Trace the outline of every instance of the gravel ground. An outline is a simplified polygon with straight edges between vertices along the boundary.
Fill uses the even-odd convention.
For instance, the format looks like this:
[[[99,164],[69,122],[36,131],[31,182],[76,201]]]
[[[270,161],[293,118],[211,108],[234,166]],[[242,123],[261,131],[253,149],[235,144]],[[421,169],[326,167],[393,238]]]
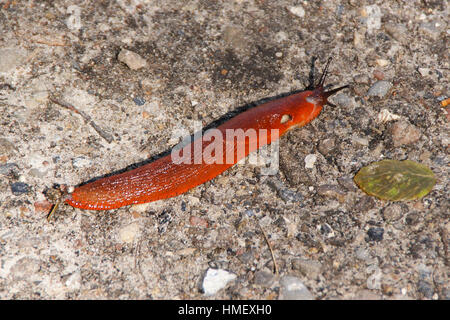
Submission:
[[[447,1],[343,1],[236,0],[232,1],[127,0],[107,1],[28,1],[0,1],[0,299],[450,299],[448,235],[450,231],[448,170],[449,110],[440,104],[449,94],[449,7]],[[154,157],[177,144],[176,132],[193,132],[193,123],[200,120],[204,127],[240,108],[306,87],[312,57],[317,57],[320,70],[329,56],[333,57],[328,83],[334,85],[352,84],[352,88],[335,95],[332,100],[337,107],[328,107],[309,125],[291,131],[280,140],[279,172],[266,176],[260,166],[242,162],[212,181],[172,199],[103,212],[86,211],[63,206],[49,223],[45,218],[50,206],[44,193],[55,184],[75,185]],[[433,190],[421,200],[397,203],[377,200],[358,190],[351,178],[366,164],[386,158],[415,160],[432,168],[438,181]],[[92,120],[86,121],[78,114],[53,102],[51,98],[75,107]]]

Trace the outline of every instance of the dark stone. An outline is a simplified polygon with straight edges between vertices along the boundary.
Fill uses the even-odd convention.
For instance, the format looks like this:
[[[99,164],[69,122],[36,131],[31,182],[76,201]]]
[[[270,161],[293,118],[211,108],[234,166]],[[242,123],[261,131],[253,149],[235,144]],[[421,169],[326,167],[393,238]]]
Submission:
[[[380,227],[371,227],[368,231],[367,233],[368,237],[368,241],[383,241],[384,229]]]
[[[26,183],[20,182],[16,182],[11,184],[11,190],[13,194],[17,196],[29,192],[30,188]]]
[[[138,96],[134,98],[133,97],[133,101],[134,101],[136,105],[140,106],[144,105],[146,101],[145,100],[144,98]]]
[[[433,287],[430,282],[423,280],[419,280],[418,283],[418,292],[419,292],[425,297],[429,299],[431,299],[433,295],[434,292]]]

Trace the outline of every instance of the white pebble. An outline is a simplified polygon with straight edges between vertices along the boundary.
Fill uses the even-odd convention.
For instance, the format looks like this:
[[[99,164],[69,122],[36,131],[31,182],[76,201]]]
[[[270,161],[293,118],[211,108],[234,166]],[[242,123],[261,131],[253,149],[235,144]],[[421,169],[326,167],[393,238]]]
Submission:
[[[119,230],[119,236],[121,241],[127,243],[132,243],[136,237],[136,236],[139,231],[139,226],[137,223],[133,223],[126,226]]]
[[[384,67],[388,65],[389,64],[389,60],[385,59],[376,59],[377,66],[378,64],[380,67]]]
[[[211,296],[217,293],[221,289],[225,287],[228,283],[236,278],[236,275],[232,273],[222,269],[215,269],[210,268],[207,271],[205,276],[203,280],[203,285],[202,285],[205,296]]]
[[[278,42],[282,42],[287,40],[288,39],[288,35],[283,31],[279,31],[275,36],[275,40]]]
[[[379,290],[381,287],[382,274],[381,270],[377,269],[376,269],[374,273],[370,276],[368,277],[367,282],[367,288],[371,290]]]
[[[422,77],[425,77],[430,75],[430,68],[418,68],[418,70]]]
[[[357,137],[353,137],[353,142],[362,146],[368,146],[369,144],[369,142],[367,138]]]
[[[65,284],[69,290],[70,289],[71,291],[75,291],[80,289],[81,285],[81,276],[80,271],[76,271],[69,276],[66,281]]]
[[[147,64],[146,60],[136,53],[125,49],[122,49],[119,54],[118,56],[118,60],[126,64],[129,68],[133,70],[137,70],[139,69],[147,66]]]
[[[280,282],[281,286],[280,291],[280,295],[279,300],[313,300],[314,298],[313,296],[307,288],[301,281],[299,278],[291,276],[284,276]]]
[[[86,157],[77,157],[72,160],[72,163],[73,167],[78,169],[90,167],[92,163],[93,162],[89,159],[84,158]]]
[[[397,120],[401,118],[399,115],[391,113],[390,111],[386,109],[383,109],[378,113],[377,118],[377,122],[381,124],[384,123]]]
[[[367,30],[370,35],[374,30],[377,30],[381,28],[381,21],[382,15],[380,7],[376,5],[369,5],[364,8],[362,12],[362,16],[367,19],[366,20]]]
[[[132,206],[133,211],[139,213],[144,213],[149,209],[150,205],[150,203],[143,203],[141,204],[137,204]]]
[[[293,6],[289,8],[289,11],[293,14],[297,16],[302,18],[303,17],[305,16],[305,9],[304,11],[303,7],[299,6]]]
[[[369,89],[367,93],[368,96],[374,96],[383,97],[388,93],[392,86],[392,83],[388,82],[390,81],[381,80],[380,81],[376,81]]]
[[[313,168],[315,163],[317,159],[317,156],[313,154],[308,154],[305,158],[305,168],[310,169],[312,169]]]
[[[70,5],[67,9],[67,13],[71,15],[67,18],[66,23],[67,27],[72,31],[76,31],[80,30],[82,26],[81,19],[81,8],[75,5]]]

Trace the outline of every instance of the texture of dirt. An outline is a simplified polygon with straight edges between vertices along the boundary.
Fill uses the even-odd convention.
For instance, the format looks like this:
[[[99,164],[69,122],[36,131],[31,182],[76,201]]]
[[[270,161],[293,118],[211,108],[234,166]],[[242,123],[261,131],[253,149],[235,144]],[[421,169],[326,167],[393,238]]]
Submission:
[[[449,110],[439,103],[449,95],[449,9],[447,1],[334,1],[242,0],[207,1],[201,0],[34,1],[0,1],[0,299],[278,299],[283,285],[294,278],[302,282],[315,299],[450,299],[448,236],[450,232],[448,174]],[[167,151],[178,142],[175,134],[184,128],[192,135],[195,120],[206,126],[242,107],[306,87],[313,56],[321,70],[328,57],[333,57],[327,84],[353,86],[331,98],[336,107],[326,106],[319,117],[307,126],[291,131],[280,140],[280,165],[276,175],[263,175],[261,166],[242,162],[216,178],[176,198],[103,212],[85,211],[65,206],[47,223],[48,203],[44,192],[56,184],[72,186],[122,169]],[[410,159],[431,167],[438,181],[433,190],[421,200],[395,203],[368,197],[351,180],[360,167],[382,159]],[[207,268],[221,268],[237,276],[214,295],[205,297],[201,287]],[[395,121],[379,121],[383,108],[398,116],[415,135],[409,139],[394,133]],[[117,59],[122,49],[130,50],[146,60],[146,66],[135,70]],[[90,117],[97,129],[76,113],[53,102],[51,98],[72,105]],[[316,159],[311,168],[304,168],[307,154]],[[267,240],[271,246],[279,274],[273,275],[274,262]]]

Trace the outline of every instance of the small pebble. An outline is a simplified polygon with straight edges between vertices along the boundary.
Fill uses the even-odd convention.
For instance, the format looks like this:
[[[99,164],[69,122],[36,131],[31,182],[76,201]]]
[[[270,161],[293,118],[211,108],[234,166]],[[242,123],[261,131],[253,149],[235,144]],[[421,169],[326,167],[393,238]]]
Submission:
[[[6,163],[1,165],[0,166],[0,174],[5,175],[9,175],[13,173],[18,169],[18,165],[15,163]]]
[[[203,280],[202,287],[203,291],[206,296],[211,296],[217,293],[221,289],[225,287],[229,282],[234,280],[237,276],[232,273],[222,269],[217,269],[209,268],[207,271]]]
[[[349,191],[355,191],[357,190],[356,186],[352,177],[342,176],[337,179],[338,184],[343,187]]]
[[[335,147],[335,143],[334,139],[330,138],[328,138],[321,140],[319,143],[318,149],[321,154],[325,156],[329,154],[334,148]]]
[[[371,290],[377,290],[381,289],[381,285],[382,273],[380,269],[376,269],[374,273],[370,276],[368,277],[367,282],[367,288]]]
[[[137,204],[132,206],[132,210],[137,213],[141,214],[146,212],[147,211],[148,211],[151,206],[151,203],[143,203],[141,204]]]
[[[150,113],[144,110],[142,113],[142,117],[143,119],[147,119],[150,118],[151,114],[150,116]]]
[[[250,209],[248,209],[243,212],[249,217],[251,217],[255,215],[255,214],[254,210]]]
[[[69,290],[75,291],[80,290],[81,286],[82,279],[81,277],[81,273],[80,271],[76,271],[69,276],[66,281],[65,284]]]
[[[278,42],[282,42],[288,40],[288,35],[283,31],[279,31],[275,36],[275,40]]]
[[[378,80],[383,80],[384,78],[384,73],[382,71],[378,70],[374,70],[373,73],[374,78],[376,78]]]
[[[385,221],[395,221],[401,218],[402,216],[403,215],[401,206],[397,204],[392,204],[384,208],[384,209],[382,213]]]
[[[357,211],[362,213],[366,212],[375,207],[376,204],[374,199],[372,198],[374,197],[364,196],[354,205],[353,209]]]
[[[353,39],[353,43],[354,47],[358,48],[362,48],[363,47],[364,35],[359,32],[355,31],[354,30]]]
[[[395,147],[403,145],[411,144],[416,142],[420,139],[421,135],[420,130],[413,125],[406,121],[398,121],[393,124],[390,131],[392,140]]]
[[[334,185],[326,184],[325,185],[321,185],[317,187],[317,194],[322,195],[320,196],[335,198],[339,200],[341,202],[345,201],[345,192],[338,185]]]
[[[419,280],[417,284],[417,290],[425,297],[429,299],[431,299],[433,296],[434,290],[432,284],[428,281],[423,280]]]
[[[433,281],[433,273],[431,268],[423,264],[419,264],[417,268],[419,275],[419,279],[427,281]]]
[[[394,287],[390,286],[392,285],[386,284],[381,284],[381,287],[383,294],[390,296],[392,296],[394,292]]]
[[[434,40],[438,40],[440,36],[442,29],[442,25],[446,25],[435,21],[430,21],[432,22],[424,22],[419,25],[419,30],[428,36],[429,36]]]
[[[431,268],[421,263],[418,267],[419,281],[418,279],[417,286],[418,292],[420,292],[425,298],[432,299],[434,294],[433,277],[433,272]]]
[[[302,6],[291,6],[293,7],[289,7],[289,11],[293,14],[301,18],[305,16],[305,11]]]
[[[378,80],[380,81],[376,81],[369,89],[367,93],[368,96],[373,96],[384,97],[392,87],[392,83],[388,81],[384,80]]]
[[[389,60],[385,59],[376,59],[376,62],[378,66],[383,67],[387,66],[389,64]]]
[[[353,99],[348,95],[342,92],[341,92],[332,97],[333,102],[341,106],[348,106],[352,105],[353,101]]]
[[[331,238],[335,237],[335,233],[331,226],[327,223],[323,223],[322,225],[318,226],[318,228],[317,228],[323,236],[327,238]]]
[[[299,193],[289,189],[279,180],[275,178],[274,178],[267,181],[269,187],[273,190],[277,192],[278,196],[282,199],[287,202],[291,201],[295,202],[299,202],[303,200],[303,196]]]
[[[420,217],[418,213],[417,212],[413,212],[408,214],[407,214],[405,218],[405,223],[410,226],[414,226],[418,224],[420,221]]]
[[[17,196],[29,192],[30,188],[26,183],[20,182],[16,182],[11,184],[11,190],[13,194]]]
[[[42,178],[47,174],[47,170],[42,171],[35,168],[31,169],[30,169],[28,173],[29,175],[30,176],[35,177]]]
[[[384,25],[384,28],[388,35],[395,39],[397,41],[402,43],[406,43],[408,34],[409,34],[407,29],[404,25],[400,24],[392,24],[388,22]]]
[[[306,259],[302,258],[300,258],[292,261],[292,267],[294,270],[298,270],[303,275],[307,277],[312,279],[316,279],[321,273],[322,269],[322,265],[320,262]]]
[[[72,164],[74,168],[80,169],[84,168],[92,166],[91,165],[91,160],[87,159],[83,157],[77,157],[72,160]]]
[[[140,106],[144,105],[146,101],[145,100],[144,98],[138,96],[138,97],[133,98],[134,103],[139,106]]]
[[[314,300],[313,296],[299,278],[291,276],[284,276],[280,281],[281,288],[280,289],[280,293],[279,300]]]
[[[199,227],[208,228],[209,225],[207,220],[203,218],[195,216],[191,216],[189,219],[189,222],[191,226],[195,226]]]
[[[366,240],[371,241],[376,241],[378,242],[383,240],[384,230],[383,228],[379,227],[371,227],[367,232],[368,239]]]
[[[53,205],[53,204],[46,200],[42,201],[38,201],[34,203],[35,212],[38,213],[44,213],[48,214],[50,211]]]
[[[72,31],[78,32],[81,28],[82,27],[81,16],[81,8],[75,5],[71,5],[67,7],[67,14],[71,15],[67,18],[66,23],[67,27]]]
[[[249,265],[253,262],[255,258],[255,254],[254,250],[248,250],[240,254],[237,254],[237,258],[241,261],[241,263],[245,265]]]
[[[187,247],[189,248],[184,248],[180,250],[179,250],[175,253],[178,255],[185,256],[189,256],[193,254],[197,249],[192,247]]]
[[[363,17],[367,26],[367,30],[369,34],[373,33],[374,30],[377,30],[381,28],[381,21],[382,15],[380,7],[378,5],[374,4],[375,5],[370,5],[366,6],[362,9],[361,14]]]
[[[275,277],[272,273],[265,271],[257,271],[256,273],[255,271],[254,280],[255,284],[259,285],[263,287],[269,287],[274,283]]]
[[[355,144],[358,144],[362,146],[368,146],[369,144],[369,142],[367,138],[359,137],[353,137],[352,140]]]
[[[418,68],[418,70],[422,77],[430,76],[431,74],[431,69],[429,68]]]
[[[371,259],[369,251],[366,248],[362,247],[358,247],[355,251],[355,255],[357,259],[367,262]]]
[[[14,143],[4,138],[1,138],[0,136],[0,155],[2,156],[4,155],[10,157],[8,156],[12,156],[17,153],[17,148]],[[1,49],[0,51],[0,58],[1,56]]]
[[[283,188],[279,190],[278,189],[278,194],[283,201],[288,202],[290,201],[295,202],[299,202],[303,201],[303,196],[299,193],[294,191],[287,188]]]
[[[309,154],[305,157],[304,162],[305,160],[305,168],[310,169],[314,168],[314,165],[317,159],[317,156],[313,154]]]
[[[132,223],[124,227],[122,227],[119,231],[119,237],[122,242],[128,243],[132,243],[136,237],[136,236],[139,231],[139,224],[135,223]]]
[[[139,69],[147,66],[147,64],[146,60],[136,53],[125,49],[122,49],[119,54],[117,59],[127,65],[130,69],[134,70],[138,70]]]
[[[392,113],[387,109],[383,109],[378,113],[377,118],[376,122],[381,124],[384,123],[397,120],[401,118],[400,116]]]

